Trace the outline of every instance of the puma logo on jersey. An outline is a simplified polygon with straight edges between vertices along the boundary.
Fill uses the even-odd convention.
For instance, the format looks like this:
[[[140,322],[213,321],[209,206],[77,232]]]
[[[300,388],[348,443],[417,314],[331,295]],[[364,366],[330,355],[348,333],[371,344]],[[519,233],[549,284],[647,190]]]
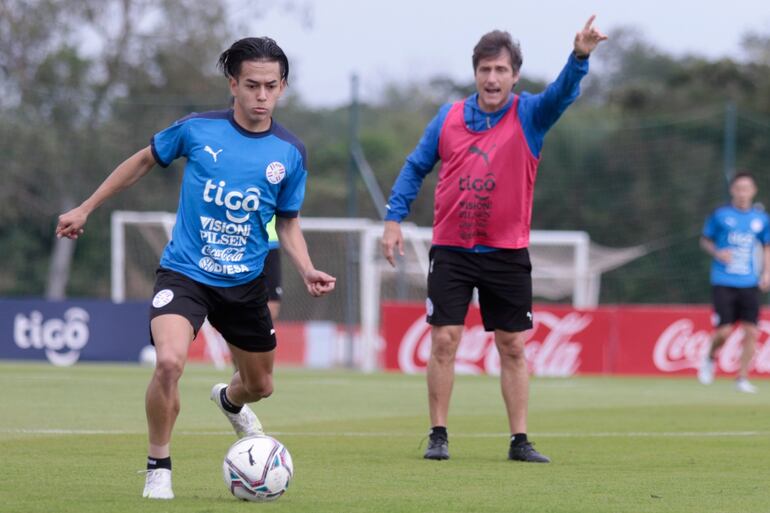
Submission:
[[[218,154],[222,152],[223,150],[221,149],[215,152],[209,145],[204,146],[204,151],[208,153],[213,157],[215,163],[216,161],[217,163]]]

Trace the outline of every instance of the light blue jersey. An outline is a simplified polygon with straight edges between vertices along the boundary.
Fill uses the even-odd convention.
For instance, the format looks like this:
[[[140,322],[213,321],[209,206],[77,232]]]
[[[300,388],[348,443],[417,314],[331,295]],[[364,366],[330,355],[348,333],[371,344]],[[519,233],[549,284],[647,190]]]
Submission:
[[[770,244],[770,219],[764,211],[754,208],[747,210],[741,210],[731,205],[726,205],[715,210],[706,220],[702,235],[714,242],[717,250],[730,249],[731,261],[726,264],[716,259],[713,260],[711,270],[711,284],[716,285],[740,288],[756,287],[759,282],[759,276],[762,270],[762,246]]]
[[[247,131],[235,122],[232,109],[190,115],[178,121],[168,128],[154,135],[151,142],[152,155],[161,166],[166,167],[176,158],[187,157],[176,220],[171,239],[165,249],[159,265],[183,274],[196,281],[207,285],[228,287],[247,283],[260,275],[268,249],[268,234],[266,226],[273,217],[297,217],[303,201],[307,171],[304,145],[296,137],[274,121],[268,131],[257,133]]]

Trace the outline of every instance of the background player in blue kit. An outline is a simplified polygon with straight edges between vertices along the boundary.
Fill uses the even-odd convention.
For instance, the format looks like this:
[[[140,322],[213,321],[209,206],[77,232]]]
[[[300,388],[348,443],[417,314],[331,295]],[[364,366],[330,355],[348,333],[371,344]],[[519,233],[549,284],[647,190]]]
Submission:
[[[747,379],[749,365],[754,353],[754,348],[758,333],[757,324],[760,305],[760,289],[767,290],[770,285],[770,217],[752,204],[757,191],[755,180],[751,174],[743,172],[736,174],[730,184],[731,203],[716,209],[706,220],[701,239],[701,247],[713,257],[711,276],[713,291],[715,330],[710,348],[699,369],[698,377],[702,384],[709,384],[714,380],[716,354],[732,330],[734,323],[740,323],[744,333],[740,367],[736,384],[737,391],[755,393],[756,389]],[[757,245],[762,245],[762,259],[757,258]]]
[[[78,239],[91,212],[113,195],[136,182],[157,164],[166,167],[176,158],[187,158],[172,238],[165,249],[157,273],[149,327],[157,352],[157,364],[145,396],[150,449],[143,497],[172,499],[170,444],[172,430],[180,408],[178,384],[185,365],[188,348],[206,317],[228,342],[237,370],[229,384],[215,384],[211,397],[232,424],[239,437],[263,432],[260,422],[247,405],[272,394],[272,374],[276,339],[268,306],[268,293],[263,274],[264,259],[268,252],[267,223],[276,215],[276,228],[282,247],[300,272],[309,293],[317,298],[334,290],[335,278],[314,268],[297,218],[304,198],[307,162],[303,143],[271,118],[277,101],[287,86],[289,62],[281,48],[270,37],[240,39],[220,56],[219,65],[227,78],[234,101],[231,109],[189,115],[152,137],[151,144],[121,163],[85,202],[59,217],[56,236]]]

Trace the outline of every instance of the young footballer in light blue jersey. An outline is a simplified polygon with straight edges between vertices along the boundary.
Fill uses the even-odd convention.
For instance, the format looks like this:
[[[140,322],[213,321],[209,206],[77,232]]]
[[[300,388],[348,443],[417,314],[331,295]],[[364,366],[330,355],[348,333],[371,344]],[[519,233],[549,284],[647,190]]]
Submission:
[[[150,448],[143,497],[158,499],[172,499],[170,443],[173,426],[180,408],[178,384],[185,365],[188,348],[206,317],[228,342],[237,370],[229,384],[214,385],[211,398],[232,424],[239,437],[262,433],[261,424],[248,405],[272,394],[272,375],[276,338],[268,306],[268,293],[263,273],[264,261],[269,249],[267,223],[276,215],[276,230],[284,250],[295,264],[312,296],[322,296],[334,290],[335,278],[314,268],[298,221],[304,195],[308,164],[303,143],[271,118],[277,101],[287,86],[289,62],[281,48],[270,37],[240,39],[221,55],[218,63],[228,80],[233,99],[232,109],[189,115],[152,137],[151,144],[120,164],[89,198],[76,208],[60,216],[56,232],[59,237],[78,238],[91,212],[114,194],[134,184],[157,164],[164,167],[180,157],[186,158],[175,227],[159,264],[150,314],[150,331],[157,353],[157,364],[145,396]]]
[[[770,285],[770,217],[762,210],[754,207],[753,200],[757,192],[755,181],[751,174],[743,172],[735,175],[730,184],[731,203],[715,210],[706,220],[701,237],[701,246],[712,258],[711,279],[714,307],[714,324],[715,330],[710,348],[699,368],[698,377],[702,384],[709,384],[714,380],[716,354],[732,330],[734,324],[739,323],[744,333],[742,341],[743,345],[736,388],[740,392],[755,393],[757,388],[748,381],[748,371],[758,333],[757,325],[760,307],[760,289],[767,290]]]

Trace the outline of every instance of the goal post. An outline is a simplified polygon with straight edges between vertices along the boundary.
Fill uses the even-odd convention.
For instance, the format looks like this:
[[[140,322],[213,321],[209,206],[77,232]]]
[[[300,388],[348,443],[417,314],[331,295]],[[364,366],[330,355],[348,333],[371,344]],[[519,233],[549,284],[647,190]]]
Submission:
[[[367,277],[361,291],[361,324],[363,351],[365,357],[361,363],[362,370],[371,371],[377,368],[377,346],[380,330],[380,305],[383,300],[393,300],[424,301],[427,293],[427,276],[429,268],[429,254],[432,238],[432,228],[403,223],[402,232],[404,239],[404,257],[399,256],[396,268],[391,267],[379,253],[379,244],[382,233],[382,223],[374,223],[367,230],[361,258],[361,275]],[[590,237],[584,231],[542,231],[536,230],[531,232],[529,249],[533,263],[533,292],[536,297],[555,300],[571,297],[572,305],[579,309],[597,306],[599,297],[598,278],[589,268]]]
[[[113,302],[120,303],[131,297],[126,290],[127,274],[127,266],[134,262],[127,262],[127,254],[133,253],[128,251],[127,228],[132,227],[152,228],[159,230],[161,234],[165,234],[164,248],[170,238],[177,214],[166,212],[113,211],[111,215],[111,298]],[[156,267],[160,257],[156,246],[153,256],[157,255],[155,262]],[[149,276],[153,275],[154,268],[149,268]],[[144,239],[148,238],[145,234]]]

